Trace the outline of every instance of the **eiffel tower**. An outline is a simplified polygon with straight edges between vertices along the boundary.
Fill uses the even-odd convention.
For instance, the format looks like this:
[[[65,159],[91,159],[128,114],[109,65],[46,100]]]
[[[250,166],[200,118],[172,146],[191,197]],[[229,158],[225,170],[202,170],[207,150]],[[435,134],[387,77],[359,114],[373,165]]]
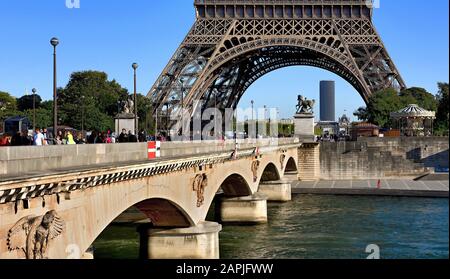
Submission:
[[[367,104],[373,94],[379,90],[391,87],[401,89],[406,87],[372,22],[373,4],[371,0],[195,0],[196,20],[193,26],[147,95],[153,100],[155,112],[166,110],[165,115],[180,112],[183,108],[192,114],[198,104],[197,100],[203,100],[201,109],[212,107],[223,109],[236,107],[241,97],[253,82],[269,72],[288,66],[303,65],[321,68],[335,73],[350,83],[359,93]]]

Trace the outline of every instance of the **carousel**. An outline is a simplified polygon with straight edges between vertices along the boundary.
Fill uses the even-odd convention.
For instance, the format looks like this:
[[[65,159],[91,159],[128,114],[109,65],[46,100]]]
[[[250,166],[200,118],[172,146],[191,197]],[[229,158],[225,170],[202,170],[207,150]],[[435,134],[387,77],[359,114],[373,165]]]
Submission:
[[[433,124],[437,114],[433,111],[428,111],[414,104],[412,104],[407,107],[397,112],[391,113],[391,117],[397,125],[398,129],[399,129],[402,136],[420,137],[421,136],[433,136]]]

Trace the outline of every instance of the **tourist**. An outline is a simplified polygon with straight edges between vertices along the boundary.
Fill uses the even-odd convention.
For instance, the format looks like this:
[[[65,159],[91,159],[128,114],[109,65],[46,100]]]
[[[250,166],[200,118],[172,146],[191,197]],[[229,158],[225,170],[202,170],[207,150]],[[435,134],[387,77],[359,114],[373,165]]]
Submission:
[[[122,129],[122,133],[119,135],[118,142],[120,143],[124,143],[129,142],[128,134],[126,133],[126,129]]]
[[[57,132],[57,136],[56,136],[54,144],[57,145],[62,145],[63,143],[63,134],[61,130]]]
[[[84,139],[83,134],[84,133],[80,132],[77,134],[77,138],[75,140],[76,144],[85,144],[85,140]]]
[[[9,146],[10,144],[10,139],[8,134],[4,134],[4,135],[0,137],[0,146]]]
[[[109,144],[113,143],[112,142],[112,139],[111,132],[109,129],[108,131],[105,138],[104,143]]]
[[[33,140],[33,144],[36,146],[43,146],[44,144],[45,139],[39,128],[36,128]]]
[[[55,140],[55,145],[63,145],[63,140],[61,135],[57,135],[56,139]]]
[[[145,142],[146,140],[146,136],[144,130],[140,130],[138,134],[138,138],[139,142]]]
[[[105,134],[103,132],[99,132],[97,137],[95,141],[95,144],[101,144],[105,143]]]
[[[20,146],[22,145],[21,134],[22,133],[18,132],[12,136],[10,144],[12,146]]]
[[[95,143],[97,136],[97,132],[95,131],[93,131],[89,136],[87,140],[87,143],[90,144],[95,144]]]
[[[31,139],[28,135],[28,132],[26,131],[22,131],[21,134],[21,144],[24,146],[30,146],[32,143]]]
[[[44,137],[44,145],[49,145],[48,138],[49,140],[48,133],[48,132],[46,128],[44,128],[42,133]]]
[[[69,132],[68,130],[67,135],[67,144],[70,145],[74,145],[77,143],[74,140],[74,138],[70,130]]]
[[[138,138],[131,132],[131,129],[128,133],[128,142],[132,143],[136,143],[138,142]]]
[[[27,146],[31,144],[31,142],[28,137],[27,132],[23,131],[24,132],[17,132],[11,139],[10,145],[13,146]]]

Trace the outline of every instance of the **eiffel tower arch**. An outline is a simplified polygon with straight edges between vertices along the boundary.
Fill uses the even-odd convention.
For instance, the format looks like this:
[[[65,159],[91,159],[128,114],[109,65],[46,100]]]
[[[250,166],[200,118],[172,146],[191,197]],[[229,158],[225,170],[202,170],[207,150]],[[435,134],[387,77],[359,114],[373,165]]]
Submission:
[[[250,85],[265,74],[284,67],[302,65],[317,67],[333,72],[349,82],[359,93],[366,103],[373,94],[379,90],[390,87],[401,89],[406,87],[404,82],[386,49],[372,22],[373,9],[371,0],[195,0],[196,20],[193,26],[165,68],[148,94],[154,104],[156,112],[164,110],[166,115],[179,112],[183,108],[192,113],[197,100],[203,100],[202,110],[212,106],[221,109],[236,107],[240,99]]]

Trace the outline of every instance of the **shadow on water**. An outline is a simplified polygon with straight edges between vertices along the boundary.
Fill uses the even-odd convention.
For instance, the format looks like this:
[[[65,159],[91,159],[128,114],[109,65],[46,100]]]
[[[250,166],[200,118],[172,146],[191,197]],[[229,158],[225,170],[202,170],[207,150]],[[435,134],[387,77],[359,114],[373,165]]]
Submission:
[[[220,236],[220,248],[221,258],[228,259],[329,259],[362,259],[367,257],[365,250],[370,243],[380,246],[382,258],[418,259],[449,258],[449,223],[448,199],[397,198],[383,197],[320,196],[304,195],[296,195],[290,203],[269,203],[268,208],[269,223],[255,226],[224,226]],[[134,259],[138,258],[139,240],[135,225],[110,225],[94,243],[96,258],[115,258]],[[209,214],[207,218],[212,219],[213,214]]]

